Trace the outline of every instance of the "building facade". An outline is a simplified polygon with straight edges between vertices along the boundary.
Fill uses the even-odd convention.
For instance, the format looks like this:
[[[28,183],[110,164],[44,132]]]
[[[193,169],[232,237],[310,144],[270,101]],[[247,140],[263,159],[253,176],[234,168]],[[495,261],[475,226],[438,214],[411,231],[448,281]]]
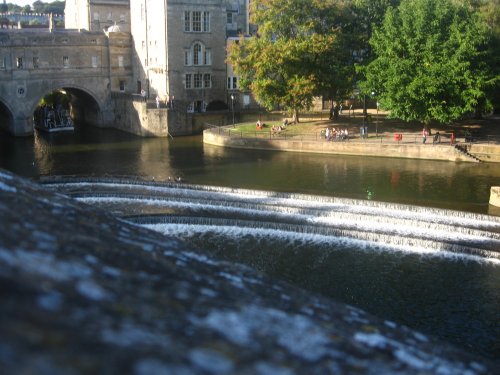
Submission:
[[[149,0],[138,0],[131,2],[131,32],[133,37],[135,54],[134,75],[137,80],[137,89],[145,89],[150,97],[158,96],[165,100],[172,100],[185,107],[188,112],[203,112],[212,107],[218,108],[227,102],[227,85],[226,44],[228,33],[244,32],[246,21],[246,0],[192,0],[188,1],[166,0],[161,2]]]
[[[16,135],[33,134],[33,114],[42,98],[56,90],[62,90],[69,94],[71,101],[72,115],[85,123],[102,127],[113,126],[116,117],[112,98],[114,92],[124,92],[132,86],[131,49],[130,34],[118,32],[94,32],[70,30],[31,29],[27,30],[21,29],[0,33],[0,128]]]
[[[238,79],[226,62],[226,52],[227,44],[235,41],[238,37],[249,33],[249,0],[135,0],[131,1],[117,0],[66,0],[66,27],[90,30],[102,30],[116,24],[120,31],[130,31],[132,38],[132,54],[130,58],[133,69],[134,85],[126,87],[126,91],[138,94],[144,90],[149,99],[160,98],[162,102],[178,104],[188,112],[197,113],[212,109],[227,108],[235,103],[251,103],[248,93],[243,97],[239,90]]]
[[[130,32],[130,0],[66,0],[65,7],[65,27],[68,29],[82,29],[90,31],[103,31],[114,25],[119,25],[122,32]]]

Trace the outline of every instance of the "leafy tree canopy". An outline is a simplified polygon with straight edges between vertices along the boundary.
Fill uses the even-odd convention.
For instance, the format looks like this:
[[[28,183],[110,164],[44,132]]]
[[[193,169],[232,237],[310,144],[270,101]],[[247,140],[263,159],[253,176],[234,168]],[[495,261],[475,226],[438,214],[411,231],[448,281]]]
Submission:
[[[38,1],[33,1],[32,6],[28,5],[22,7],[18,5],[6,2],[7,10],[10,12],[22,12],[27,13],[32,11],[38,13],[43,13],[47,14],[49,13],[60,14],[64,14],[65,4],[65,0],[61,1],[46,2]],[[0,11],[2,11],[2,8],[0,8]]]
[[[293,112],[298,122],[298,112],[311,106],[313,97],[327,92],[340,97],[351,88],[354,72],[350,51],[346,44],[347,40],[341,29],[343,13],[336,0],[254,0],[252,6],[253,23],[259,25],[258,34],[249,38],[240,37],[239,43],[235,43],[229,48],[228,59],[236,73],[240,76],[241,87],[250,89],[259,103],[270,110],[281,104],[286,110]]]
[[[443,123],[449,123],[479,109],[485,109],[488,105],[487,89],[493,86],[497,80],[489,64],[491,60],[491,31],[484,20],[470,7],[460,1],[444,0],[403,0],[398,8],[389,8],[381,27],[376,27],[370,42],[376,57],[365,69],[366,81],[361,85],[365,92],[375,91],[382,107],[390,110],[392,116],[408,121],[415,120],[428,123],[434,120]]]

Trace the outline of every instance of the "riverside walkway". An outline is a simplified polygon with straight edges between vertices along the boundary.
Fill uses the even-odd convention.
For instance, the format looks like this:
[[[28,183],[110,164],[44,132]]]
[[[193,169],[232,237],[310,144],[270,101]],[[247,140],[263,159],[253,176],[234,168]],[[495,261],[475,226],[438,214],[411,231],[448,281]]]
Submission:
[[[472,132],[466,127],[461,128],[455,127],[430,128],[431,132],[424,144],[420,130],[416,129],[415,124],[400,124],[390,120],[386,120],[385,116],[375,117],[375,120],[369,123],[369,132],[364,134],[360,133],[361,121],[354,112],[353,116],[341,118],[333,123],[319,120],[313,131],[305,132],[290,131],[295,125],[290,125],[280,132],[273,132],[270,125],[260,130],[244,130],[230,126],[218,127],[212,127],[204,131],[203,141],[208,144],[236,148],[277,150],[282,151],[370,156],[423,159],[468,162],[500,162],[500,134],[493,133],[483,135],[479,138],[473,138],[477,133],[474,126]],[[326,140],[324,132],[327,127],[333,127],[348,130],[349,134],[348,140]],[[439,138],[433,138],[439,131]]]

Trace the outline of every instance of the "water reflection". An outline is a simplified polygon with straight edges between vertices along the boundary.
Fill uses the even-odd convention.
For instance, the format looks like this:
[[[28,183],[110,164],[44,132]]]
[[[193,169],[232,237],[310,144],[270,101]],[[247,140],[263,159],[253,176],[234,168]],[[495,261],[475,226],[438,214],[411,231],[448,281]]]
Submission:
[[[58,134],[35,133],[35,138],[14,138],[4,134],[0,135],[1,155],[0,166],[24,176],[35,177],[42,175],[118,175],[137,176],[147,179],[164,180],[178,176],[191,183],[273,190],[289,192],[293,191],[323,195],[396,202],[462,210],[498,215],[500,210],[488,205],[491,186],[500,184],[500,164],[480,164],[332,155],[303,154],[229,149],[203,144],[200,136],[169,139],[141,138],[115,130],[79,127],[74,133]]]

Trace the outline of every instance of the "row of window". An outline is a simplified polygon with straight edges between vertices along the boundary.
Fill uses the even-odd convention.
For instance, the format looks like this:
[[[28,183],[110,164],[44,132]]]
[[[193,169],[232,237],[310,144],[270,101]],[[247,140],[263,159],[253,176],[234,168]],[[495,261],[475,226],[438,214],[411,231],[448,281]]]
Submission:
[[[212,78],[210,73],[196,73],[192,74],[190,73],[185,75],[185,88],[188,89],[211,88],[212,86]]]
[[[98,12],[94,12],[93,15],[93,20],[96,21],[100,21],[100,13]],[[119,17],[120,21],[120,22],[125,23],[126,21],[126,15],[122,13]],[[113,19],[113,14],[112,12],[108,12],[107,15],[107,21],[112,21]]]
[[[25,59],[22,57],[16,57],[16,69],[25,69]],[[40,58],[36,56],[32,58],[32,65],[33,69],[38,69],[40,65]],[[67,68],[70,66],[69,57],[64,55],[62,58],[63,67]],[[98,56],[91,56],[91,63],[93,68],[98,68]],[[118,56],[118,67],[123,68],[124,66],[124,56]],[[6,58],[2,58],[0,61],[0,69],[6,69]]]
[[[200,43],[195,43],[190,50],[185,51],[184,63],[186,66],[197,65],[212,65],[211,56],[211,50],[207,49]]]
[[[210,32],[210,12],[206,11],[184,11],[184,32]]]

